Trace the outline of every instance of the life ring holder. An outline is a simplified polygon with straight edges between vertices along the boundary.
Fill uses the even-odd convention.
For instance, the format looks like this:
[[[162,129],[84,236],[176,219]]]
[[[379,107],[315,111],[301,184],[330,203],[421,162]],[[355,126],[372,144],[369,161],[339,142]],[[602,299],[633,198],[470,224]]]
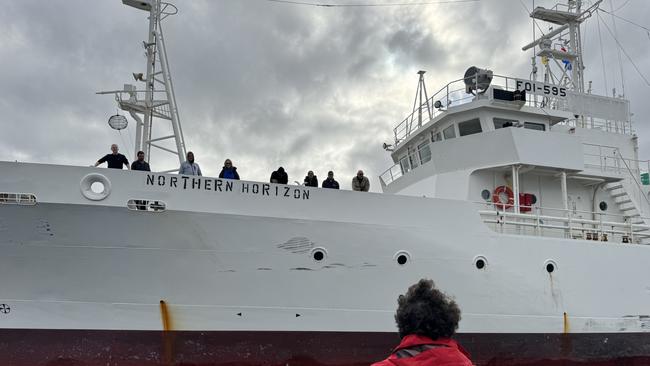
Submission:
[[[100,201],[106,198],[110,195],[111,191],[111,183],[109,179],[105,176],[101,174],[97,173],[90,173],[83,177],[80,182],[80,189],[83,196],[88,199],[94,201]],[[103,190],[100,192],[94,192],[92,189],[92,185],[95,183],[101,183],[103,186]]]
[[[494,191],[492,196],[492,200],[495,205],[497,209],[505,210],[514,207],[514,194],[511,188],[507,186],[498,186]],[[507,201],[505,202],[501,199],[504,192],[507,197]]]

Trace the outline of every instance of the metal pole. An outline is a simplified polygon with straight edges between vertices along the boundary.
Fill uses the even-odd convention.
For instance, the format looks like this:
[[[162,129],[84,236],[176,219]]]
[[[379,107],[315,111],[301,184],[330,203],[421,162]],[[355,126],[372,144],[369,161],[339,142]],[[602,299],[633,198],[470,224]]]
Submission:
[[[141,145],[149,162],[151,163],[151,158],[150,153],[151,149],[149,141],[150,137],[152,124],[152,109],[154,94],[154,74],[155,54],[154,52],[156,39],[155,38],[155,30],[158,17],[159,5],[159,0],[152,1],[149,20],[149,33],[148,42],[146,46],[147,54],[147,69],[146,84],[145,103],[146,107],[144,115],[144,127],[140,145]]]
[[[561,171],[561,188],[562,196],[563,208],[568,212],[569,209],[568,204],[567,182],[567,176],[565,171]]]
[[[520,213],[519,190],[519,165],[513,165],[512,168],[513,191],[514,201],[514,212],[518,214],[519,213]]]

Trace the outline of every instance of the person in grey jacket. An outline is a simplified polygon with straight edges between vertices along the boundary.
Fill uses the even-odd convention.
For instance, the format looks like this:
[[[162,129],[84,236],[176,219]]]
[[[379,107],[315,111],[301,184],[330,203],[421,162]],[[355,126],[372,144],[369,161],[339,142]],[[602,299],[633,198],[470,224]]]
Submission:
[[[355,191],[368,192],[369,190],[370,184],[368,178],[364,176],[364,172],[360,169],[357,173],[356,177],[352,178],[352,189]]]
[[[198,164],[194,162],[194,155],[191,151],[187,153],[187,160],[181,164],[179,169],[178,174],[189,175],[193,175],[202,176],[201,170]]]

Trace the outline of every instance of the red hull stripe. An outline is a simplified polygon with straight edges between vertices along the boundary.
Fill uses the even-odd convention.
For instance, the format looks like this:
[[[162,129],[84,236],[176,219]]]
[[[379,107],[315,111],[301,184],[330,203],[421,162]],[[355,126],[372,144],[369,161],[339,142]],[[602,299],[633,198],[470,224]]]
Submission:
[[[276,366],[334,366],[364,366],[385,358],[399,341],[395,333],[218,331],[200,332],[187,332],[68,330],[44,330],[0,329],[0,365],[7,366],[190,366],[251,366],[255,365]],[[608,334],[459,334],[456,338],[470,353],[475,364],[492,366],[531,365],[583,366],[587,364],[601,366],[617,365],[630,366],[650,365],[650,333],[618,333]]]

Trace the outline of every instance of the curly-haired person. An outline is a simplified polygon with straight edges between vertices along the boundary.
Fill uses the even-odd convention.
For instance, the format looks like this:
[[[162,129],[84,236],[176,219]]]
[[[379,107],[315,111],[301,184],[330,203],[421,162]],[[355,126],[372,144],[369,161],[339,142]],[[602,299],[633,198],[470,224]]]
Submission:
[[[401,341],[388,358],[380,362],[373,364],[373,366],[471,366],[469,355],[457,342],[450,338],[456,331],[460,317],[460,310],[456,303],[436,288],[432,280],[421,279],[417,284],[410,286],[406,294],[398,296],[398,306],[395,317]]]

